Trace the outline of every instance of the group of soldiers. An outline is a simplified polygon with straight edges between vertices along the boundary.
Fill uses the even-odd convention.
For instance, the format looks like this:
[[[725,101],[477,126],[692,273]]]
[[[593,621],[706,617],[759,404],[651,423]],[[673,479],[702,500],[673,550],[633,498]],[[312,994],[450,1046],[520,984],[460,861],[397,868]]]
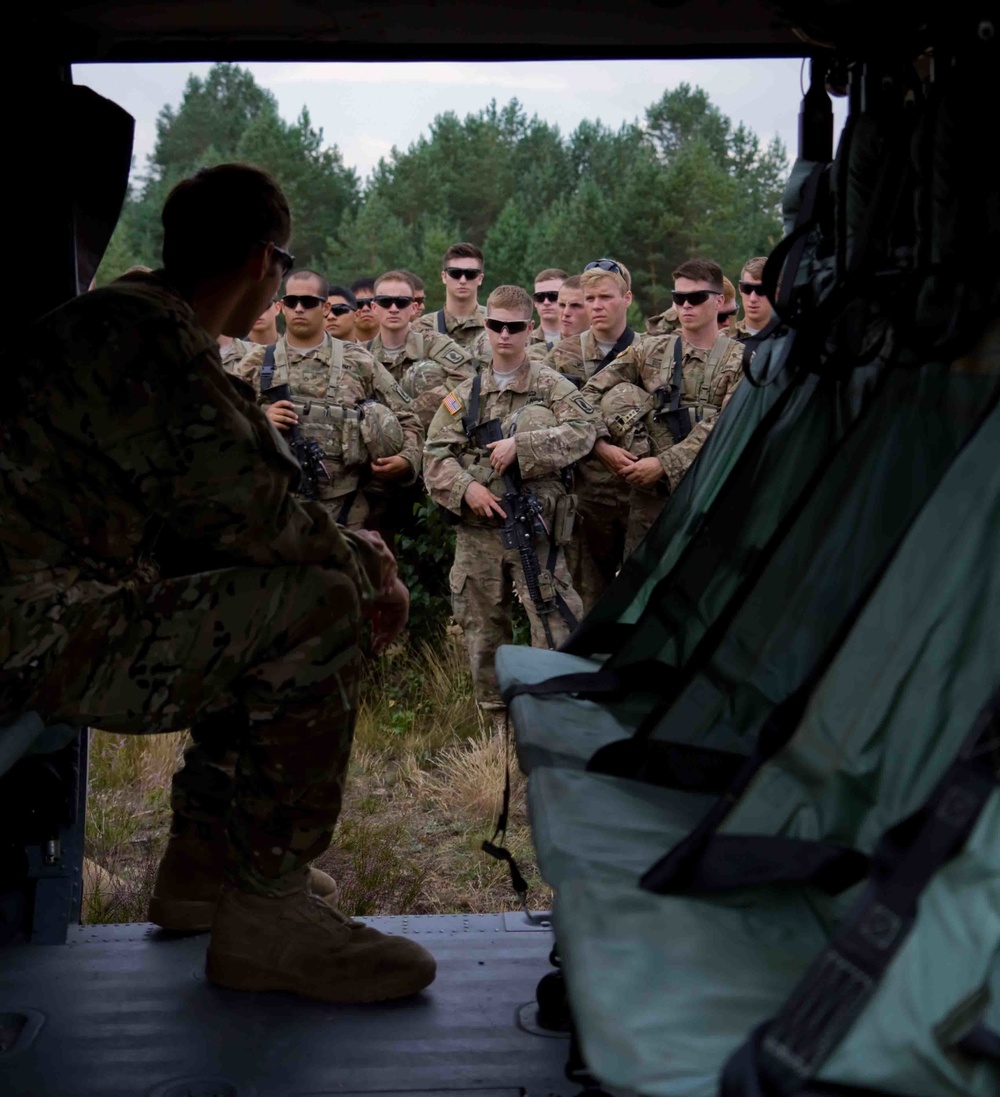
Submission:
[[[714,261],[694,258],[676,268],[670,309],[650,318],[642,335],[628,325],[632,277],[623,261],[600,257],[575,276],[553,266],[537,273],[532,294],[519,286],[501,285],[479,304],[485,257],[477,246],[463,242],[447,248],[442,261],[445,307],[425,314],[424,281],[407,270],[394,270],[347,285],[330,284],[319,271],[296,269],[244,340],[221,339],[223,367],[253,387],[275,428],[313,446],[312,474],[307,467],[303,488],[348,529],[376,529],[391,546],[399,531],[412,531],[414,507],[427,493],[457,528],[456,554],[450,574],[453,614],[465,637],[477,700],[484,709],[502,709],[493,668],[495,649],[510,638],[513,592],[527,611],[534,646],[558,645],[601,596],[626,558],[638,545],[695,457],[742,375],[744,344],[771,323],[771,306],[761,287],[764,257],[750,258],[740,272],[737,290]],[[513,535],[514,519],[530,526],[537,574],[528,574]],[[518,493],[529,497],[531,516],[509,514]],[[284,315],[285,334],[277,334],[278,312]],[[496,421],[492,441],[483,428]]]

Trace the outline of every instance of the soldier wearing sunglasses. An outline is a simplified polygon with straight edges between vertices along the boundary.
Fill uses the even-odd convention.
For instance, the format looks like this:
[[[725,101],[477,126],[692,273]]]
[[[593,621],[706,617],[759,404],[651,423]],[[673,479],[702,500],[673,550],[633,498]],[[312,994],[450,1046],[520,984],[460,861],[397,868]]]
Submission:
[[[355,324],[355,337],[356,341],[363,343],[374,337],[378,329],[378,322],[373,311],[374,280],[366,277],[352,281],[350,288],[356,299]]]
[[[491,353],[485,330],[486,309],[478,303],[478,290],[483,281],[484,263],[482,250],[470,243],[460,242],[449,247],[443,256],[441,278],[446,294],[445,304],[442,309],[423,315],[413,323],[414,330],[434,332],[449,336],[476,359],[487,360]]]
[[[585,384],[582,395],[590,402],[599,405],[605,393],[623,382],[638,386],[654,396],[654,420],[668,427],[667,439],[672,442],[650,456],[639,457],[610,442],[607,422],[599,426],[594,453],[610,472],[630,488],[627,553],[634,549],[662,508],[667,497],[690,466],[742,376],[742,345],[720,330],[718,316],[724,305],[723,276],[719,265],[706,259],[691,259],[673,271],[674,285],[672,296],[680,327],[673,335],[642,337]],[[650,437],[663,436],[663,431],[650,431]]]
[[[764,295],[761,281],[767,257],[754,257],[746,263],[740,273],[739,288],[744,310],[744,319],[737,324],[736,338],[743,343],[765,329],[772,320],[773,310],[769,299]]]
[[[722,281],[724,301],[717,318],[720,330],[734,338],[738,338],[738,324],[737,320],[739,309],[736,299],[736,290],[728,277],[723,276]],[[672,304],[669,308],[659,314],[649,317],[646,322],[646,333],[656,335],[671,334],[681,329],[676,306]]]
[[[354,294],[350,289],[344,286],[331,284],[328,288],[327,304],[330,306],[325,319],[325,329],[332,338],[348,342],[356,342],[355,315],[357,306]]]
[[[254,348],[237,367],[237,375],[257,390],[286,383],[291,387],[291,399],[272,402],[261,396],[267,418],[282,432],[296,425],[304,436],[319,443],[329,479],[319,482],[319,499],[339,523],[353,530],[364,527],[370,505],[363,488],[368,478],[384,482],[414,483],[420,468],[423,432],[408,396],[362,346],[331,338],[325,329],[329,289],[324,277],[313,270],[298,270],[289,275],[281,302],[287,331],[273,346]],[[269,387],[261,376],[266,361],[272,367]]]
[[[529,338],[528,347],[529,356],[543,362],[551,349],[559,342],[560,336],[558,299],[561,287],[568,276],[566,272],[557,268],[548,268],[541,271],[535,276],[533,298],[540,323],[533,331]]]
[[[426,488],[435,502],[457,520],[456,553],[450,577],[454,618],[463,628],[477,700],[484,709],[502,709],[493,662],[498,645],[511,642],[511,587],[515,587],[531,623],[532,645],[548,647],[544,626],[529,595],[517,549],[504,549],[499,530],[503,520],[504,473],[516,467],[525,487],[540,500],[548,536],[539,533],[534,545],[542,571],[538,584],[546,600],[561,600],[570,617],[578,618],[583,610],[564,559],[564,547],[571,535],[573,504],[561,473],[586,454],[594,443],[596,412],[563,375],[527,357],[526,344],[531,331],[532,299],[521,286],[499,286],[489,295],[486,323],[492,350],[491,363],[445,396],[428,430],[424,454]],[[570,624],[560,611],[546,615],[556,645],[569,637]],[[500,419],[502,440],[483,444],[477,438],[477,425]]]

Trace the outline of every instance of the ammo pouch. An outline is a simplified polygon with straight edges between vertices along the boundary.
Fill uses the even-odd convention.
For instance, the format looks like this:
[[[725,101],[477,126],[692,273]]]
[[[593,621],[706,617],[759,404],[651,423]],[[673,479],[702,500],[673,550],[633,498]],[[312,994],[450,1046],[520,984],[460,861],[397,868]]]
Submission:
[[[561,547],[569,543],[571,539],[575,521],[577,506],[576,495],[566,494],[556,498],[551,531],[551,539],[554,544]]]
[[[359,409],[316,401],[306,401],[299,412],[301,425],[308,435],[318,440],[327,457],[345,468],[354,468],[367,462],[367,449],[361,437]]]

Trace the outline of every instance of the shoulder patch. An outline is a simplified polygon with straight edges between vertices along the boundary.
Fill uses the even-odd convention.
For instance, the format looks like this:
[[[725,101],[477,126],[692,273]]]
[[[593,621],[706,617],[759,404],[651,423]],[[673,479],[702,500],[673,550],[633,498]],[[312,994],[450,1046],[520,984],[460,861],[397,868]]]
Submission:
[[[446,352],[442,357],[447,361],[453,364],[459,365],[467,361],[467,357],[457,350],[453,349]]]
[[[586,414],[594,414],[596,409],[585,399],[581,396],[575,396],[570,399]]]
[[[462,403],[456,395],[454,391],[447,394],[442,401],[443,405],[453,417],[464,409]]]

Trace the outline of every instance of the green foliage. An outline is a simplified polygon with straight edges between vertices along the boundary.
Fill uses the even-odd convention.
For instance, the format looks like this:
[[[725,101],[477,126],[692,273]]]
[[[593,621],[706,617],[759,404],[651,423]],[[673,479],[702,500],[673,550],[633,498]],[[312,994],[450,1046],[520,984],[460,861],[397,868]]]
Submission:
[[[398,533],[396,546],[400,575],[410,591],[410,630],[415,635],[428,637],[440,634],[446,626],[451,613],[449,574],[455,551],[455,529],[443,519],[435,504],[426,500],[414,506],[412,522]]]

